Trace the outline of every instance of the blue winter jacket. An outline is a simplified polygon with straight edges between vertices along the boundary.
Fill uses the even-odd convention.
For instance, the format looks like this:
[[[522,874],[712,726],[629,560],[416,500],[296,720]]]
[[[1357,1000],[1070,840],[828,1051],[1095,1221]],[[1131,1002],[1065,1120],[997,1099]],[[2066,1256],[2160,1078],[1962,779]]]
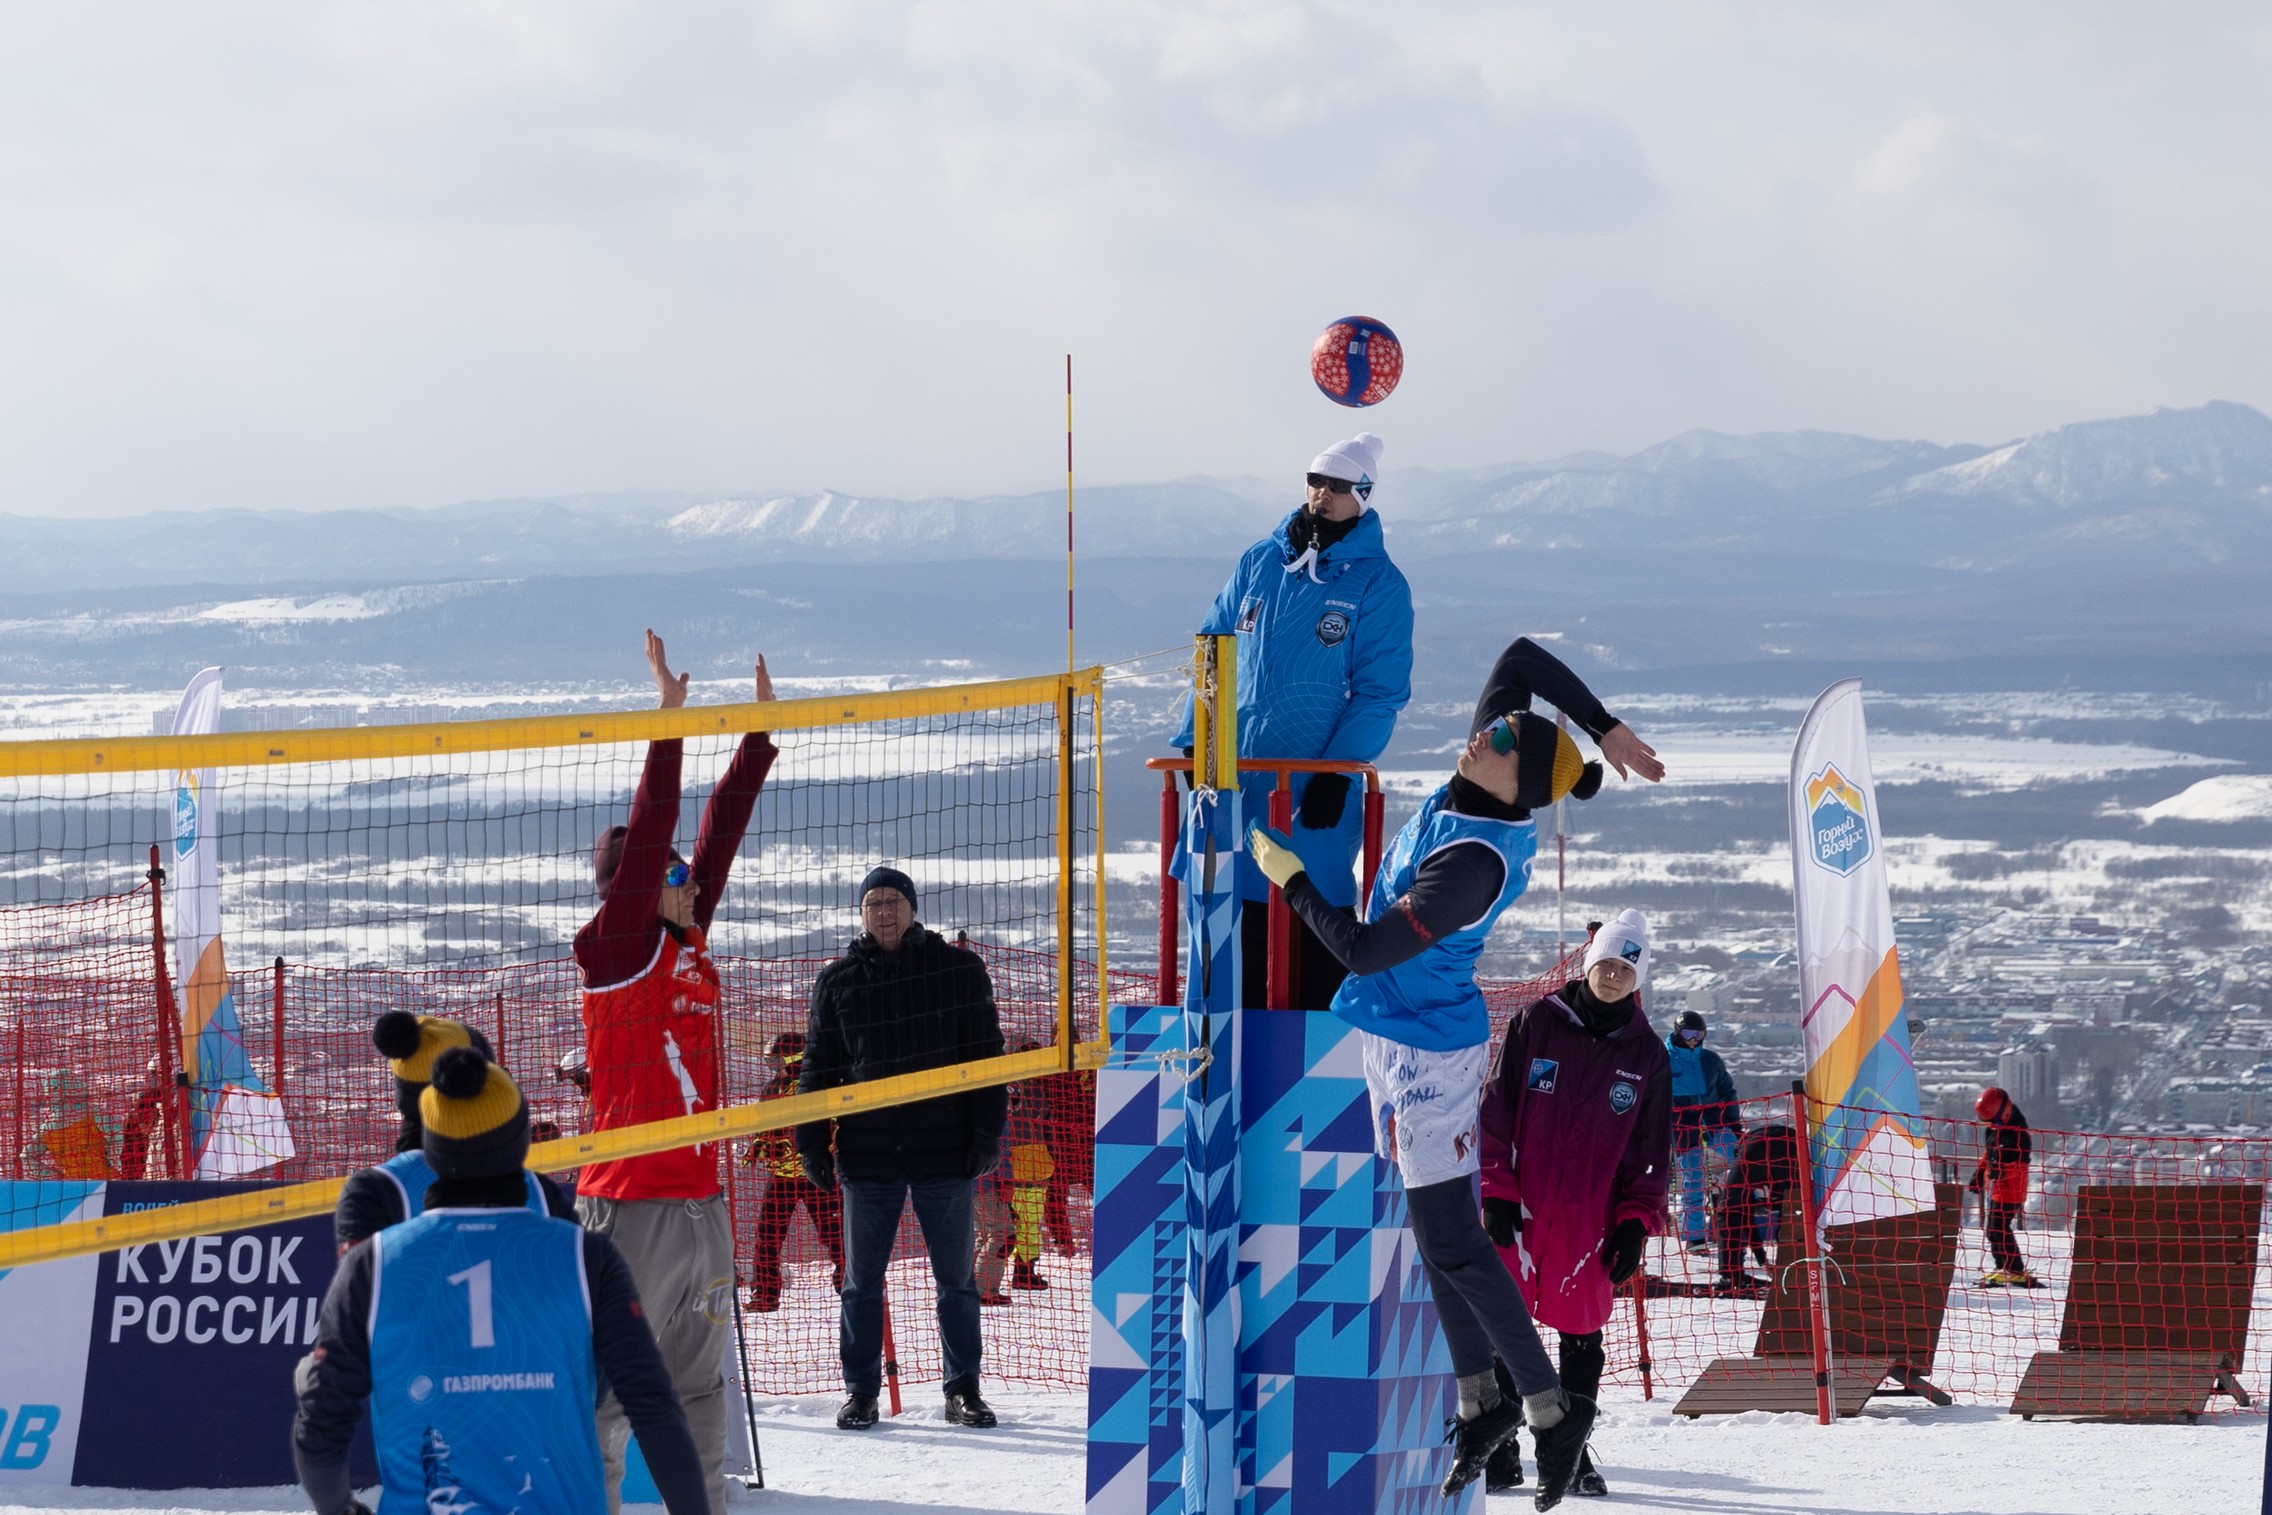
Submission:
[[[1536,823],[1470,816],[1447,808],[1448,785],[1431,796],[1388,846],[1366,910],[1366,920],[1380,920],[1412,886],[1422,862],[1444,847],[1478,841],[1498,851],[1507,868],[1499,895],[1479,918],[1446,935],[1419,954],[1376,974],[1350,974],[1336,991],[1330,1008],[1339,1019],[1392,1041],[1427,1050],[1452,1050],[1487,1043],[1491,1034],[1487,1007],[1473,970],[1498,916],[1527,890],[1537,846]]]
[[[1671,1064],[1676,1147],[1684,1151],[1699,1144],[1707,1132],[1722,1129],[1740,1130],[1742,1124],[1736,1086],[1720,1054],[1705,1047],[1688,1048],[1680,1043],[1677,1034],[1668,1034],[1665,1043]]]
[[[1379,514],[1368,508],[1343,538],[1311,559],[1298,559],[1289,533],[1300,512],[1290,512],[1269,537],[1245,551],[1200,630],[1238,634],[1237,708],[1239,752],[1266,758],[1374,760],[1386,749],[1399,713],[1410,700],[1413,616],[1409,585],[1387,555]],[[1311,878],[1329,903],[1346,908],[1356,901],[1355,861],[1362,841],[1362,786],[1354,780],[1339,825],[1312,831],[1296,819],[1290,834]],[[1242,775],[1242,812],[1247,824],[1266,823],[1273,775]],[[1246,900],[1267,899],[1270,881],[1241,849],[1239,887]],[[1181,748],[1193,742],[1190,702],[1187,696],[1175,744]],[[1297,806],[1309,779],[1296,775],[1291,789]],[[1173,871],[1183,877],[1185,861],[1179,851]]]

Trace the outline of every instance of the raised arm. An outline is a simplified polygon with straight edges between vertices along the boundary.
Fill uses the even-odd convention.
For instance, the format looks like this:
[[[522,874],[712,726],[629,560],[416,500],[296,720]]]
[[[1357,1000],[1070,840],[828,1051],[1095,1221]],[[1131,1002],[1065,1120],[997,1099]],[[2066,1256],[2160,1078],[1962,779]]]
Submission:
[[[636,788],[618,865],[597,913],[577,934],[573,951],[587,987],[597,989],[624,983],[640,974],[653,958],[664,928],[657,909],[679,819],[683,743],[676,738],[651,741],[639,784]],[[646,657],[659,692],[661,710],[683,707],[688,676],[670,671],[663,641],[650,630],[646,634]]]
[[[698,887],[694,910],[696,924],[707,932],[717,910],[758,797],[778,750],[766,732],[752,732],[744,737],[727,769],[705,807],[691,865],[692,878]],[[755,697],[758,702],[772,702],[775,693],[762,654],[755,664]]]
[[[1665,769],[1653,750],[1607,710],[1579,676],[1553,654],[1527,637],[1520,637],[1503,652],[1492,670],[1471,722],[1471,734],[1482,731],[1508,712],[1530,710],[1533,696],[1544,698],[1578,725],[1599,746],[1605,759],[1623,775],[1633,770],[1652,782],[1661,780]]]

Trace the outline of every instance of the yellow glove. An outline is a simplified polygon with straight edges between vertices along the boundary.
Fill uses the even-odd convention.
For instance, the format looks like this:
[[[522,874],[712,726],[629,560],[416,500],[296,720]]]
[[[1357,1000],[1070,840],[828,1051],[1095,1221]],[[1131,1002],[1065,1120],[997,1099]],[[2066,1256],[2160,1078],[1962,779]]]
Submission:
[[[1291,847],[1289,839],[1267,828],[1257,826],[1250,830],[1248,838],[1250,852],[1258,866],[1284,891],[1294,879],[1305,871],[1305,864]]]

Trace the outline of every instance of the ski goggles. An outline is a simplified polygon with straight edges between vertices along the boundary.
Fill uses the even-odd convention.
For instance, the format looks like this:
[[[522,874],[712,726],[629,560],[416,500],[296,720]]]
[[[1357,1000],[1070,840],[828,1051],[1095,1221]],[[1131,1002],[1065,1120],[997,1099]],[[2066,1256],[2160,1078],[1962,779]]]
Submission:
[[[663,876],[664,887],[676,888],[685,886],[691,880],[691,866],[683,861],[673,861],[667,866]]]
[[[1356,486],[1353,482],[1334,478],[1327,475],[1312,472],[1305,475],[1307,487],[1315,489],[1320,489],[1335,494],[1349,494],[1355,491]]]
[[[1678,1041],[1687,1046],[1700,1046],[1706,1038],[1706,1034],[1703,1030],[1681,1029],[1675,1032]]]

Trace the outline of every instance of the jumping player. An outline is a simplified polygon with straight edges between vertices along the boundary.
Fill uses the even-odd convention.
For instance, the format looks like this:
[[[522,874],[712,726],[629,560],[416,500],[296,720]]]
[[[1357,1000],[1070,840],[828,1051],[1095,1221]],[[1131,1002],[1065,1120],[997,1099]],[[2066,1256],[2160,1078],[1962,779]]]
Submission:
[[[1564,1392],[1515,1283],[1492,1249],[1479,1218],[1477,1116],[1488,1053],[1489,1017],[1472,973],[1495,919],[1526,890],[1537,841],[1532,811],[1568,795],[1590,798],[1602,774],[1553,723],[1529,712],[1534,693],[1556,704],[1595,739],[1609,763],[1655,782],[1664,772],[1652,749],[1608,713],[1573,671],[1526,637],[1502,652],[1480,700],[1455,775],[1428,799],[1387,850],[1362,923],[1338,908],[1307,878],[1302,858],[1281,838],[1257,827],[1249,837],[1257,863],[1350,974],[1333,997],[1333,1012],[1363,1032],[1364,1061],[1379,1150],[1396,1160],[1406,1188],[1411,1230],[1431,1286],[1460,1388],[1455,1459],[1443,1492],[1454,1495],[1482,1473],[1491,1454],[1526,1416],[1539,1437],[1540,1509],[1559,1503],[1574,1474],[1595,1412],[1592,1400]],[[1508,1364],[1522,1402],[1504,1398],[1493,1377],[1494,1352]]]
[[[428,1084],[435,1058],[452,1047],[469,1046],[482,1057],[494,1060],[488,1041],[479,1031],[455,1021],[396,1010],[381,1015],[373,1026],[372,1044],[385,1057],[394,1080],[396,1105],[401,1123],[393,1158],[351,1175],[343,1185],[334,1216],[335,1241],[340,1252],[383,1229],[421,1215],[427,1189],[436,1179],[423,1154],[420,1100]],[[578,1218],[572,1201],[549,1178],[531,1172],[527,1174],[528,1207],[572,1222]]]
[[[623,1259],[605,1237],[529,1208],[525,1184],[528,1109],[512,1079],[474,1049],[460,1045],[442,1052],[420,1097],[422,1152],[435,1177],[424,1213],[353,1247],[338,1266],[323,1303],[314,1349],[298,1366],[293,1444],[297,1474],[318,1515],[368,1515],[350,1487],[349,1449],[368,1401],[385,1511],[549,1510],[596,1515],[606,1502],[593,1411],[602,1377],[628,1416],[670,1515],[699,1515],[709,1507],[700,1464]]]
[[[1210,634],[1238,633],[1237,715],[1240,750],[1270,758],[1374,760],[1385,749],[1410,695],[1413,614],[1409,584],[1388,557],[1381,517],[1368,503],[1380,470],[1381,438],[1364,433],[1330,447],[1308,465],[1305,503],[1242,555],[1200,630]],[[1361,844],[1362,806],[1347,804],[1351,780],[1342,773],[1295,776],[1291,845],[1329,904],[1346,909],[1356,901],[1354,863]],[[1297,922],[1294,971],[1297,1008],[1325,1009],[1344,970]],[[1266,1003],[1267,911],[1242,912],[1242,1002],[1252,1008]],[[1244,814],[1265,818],[1274,776],[1259,768],[1241,777]],[[1268,880],[1243,860],[1237,869],[1241,897],[1251,905],[1268,900]],[[1188,706],[1176,744],[1188,750],[1193,739]]]
[[[1659,1229],[1665,1209],[1673,1116],[1671,1069],[1638,1000],[1650,959],[1647,922],[1640,911],[1628,909],[1597,930],[1587,948],[1581,977],[1513,1015],[1483,1094],[1481,1120],[1483,1223],[1536,1320],[1558,1330],[1559,1382],[1572,1396],[1595,1397],[1605,1361],[1602,1333],[1620,1288],[1641,1265],[1648,1236]],[[1487,1469],[1487,1489],[1511,1488],[1522,1481],[1516,1437],[1507,1438]],[[1596,1497],[1609,1492],[1588,1451],[1582,1453],[1571,1492]]]
[[[2032,1141],[2028,1121],[2008,1093],[1996,1085],[1984,1089],[1976,1101],[1976,1113],[1986,1125],[1982,1155],[1967,1187],[1982,1196],[1984,1228],[1994,1267],[1980,1280],[1983,1287],[2042,1287],[2027,1267],[2014,1230],[2026,1203],[2032,1154]]]
[[[682,743],[676,739],[651,741],[627,826],[612,827],[595,845],[593,865],[602,905],[575,937],[590,1080],[592,1130],[604,1130],[714,1109],[718,1102],[716,1009],[720,976],[708,957],[706,936],[776,749],[765,732],[745,735],[705,808],[691,865],[672,846],[680,810]],[[613,1239],[629,1266],[699,1450],[716,1515],[723,1515],[726,1387],[722,1366],[732,1305],[732,1242],[713,1143],[588,1165],[579,1172],[578,1209],[584,1225]],[[611,1399],[601,1405],[599,1424],[610,1510],[618,1509],[628,1428],[621,1406]],[[648,631],[645,652],[665,710],[684,706],[688,676],[671,672],[663,640]],[[755,699],[774,697],[763,657],[755,666]]]

